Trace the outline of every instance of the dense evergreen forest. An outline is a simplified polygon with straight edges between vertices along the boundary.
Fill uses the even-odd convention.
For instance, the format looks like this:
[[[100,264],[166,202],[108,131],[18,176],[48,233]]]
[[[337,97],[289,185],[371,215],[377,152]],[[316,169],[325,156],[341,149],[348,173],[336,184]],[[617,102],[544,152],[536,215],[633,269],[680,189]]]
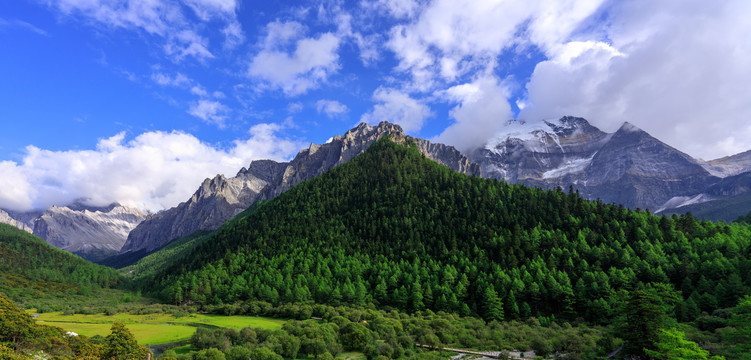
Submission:
[[[751,230],[747,224],[729,224],[700,221],[688,215],[668,218],[583,199],[575,193],[536,189],[458,174],[421,156],[415,148],[381,140],[356,159],[296,187],[204,238],[185,256],[141,282],[142,289],[173,303],[221,304],[247,300],[261,300],[276,304],[287,302],[368,305],[410,311],[429,309],[481,316],[487,320],[524,319],[531,316],[609,324],[618,314],[617,310],[628,291],[639,289],[657,291],[670,300],[670,313],[680,321],[692,321],[713,310],[735,306],[751,285]]]
[[[67,293],[90,294],[92,290],[117,286],[121,278],[115,270],[94,264],[70,253],[47,244],[43,239],[9,225],[0,223],[0,291],[18,301],[24,299],[34,299],[44,296],[64,297]]]

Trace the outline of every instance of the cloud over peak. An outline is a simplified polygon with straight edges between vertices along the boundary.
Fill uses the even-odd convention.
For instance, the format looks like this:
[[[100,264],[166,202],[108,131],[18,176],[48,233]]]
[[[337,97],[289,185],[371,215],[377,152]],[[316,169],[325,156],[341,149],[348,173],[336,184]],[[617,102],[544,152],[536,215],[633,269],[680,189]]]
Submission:
[[[96,150],[64,151],[50,151],[31,146],[27,147],[21,163],[6,161],[0,162],[0,186],[7,191],[0,192],[0,208],[22,211],[47,208],[52,205],[65,205],[82,198],[87,205],[102,206],[115,202],[155,211],[174,206],[188,198],[205,178],[220,174],[231,176],[255,159],[265,159],[286,160],[305,144],[279,135],[281,125],[262,123],[250,128],[247,138],[235,141],[226,149],[202,142],[193,135],[178,131],[168,132],[155,131],[143,133],[128,141],[124,132],[99,140]]]

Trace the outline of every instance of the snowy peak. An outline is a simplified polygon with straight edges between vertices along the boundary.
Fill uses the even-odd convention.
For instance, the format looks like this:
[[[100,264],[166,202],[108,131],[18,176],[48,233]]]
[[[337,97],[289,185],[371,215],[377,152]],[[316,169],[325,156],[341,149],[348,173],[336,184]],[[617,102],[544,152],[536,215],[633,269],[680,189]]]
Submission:
[[[618,130],[617,133],[642,133],[647,134],[642,129],[626,121],[621,126]]]
[[[582,171],[592,157],[608,138],[608,134],[601,131],[582,118],[568,116],[557,119],[553,119],[530,123],[519,120],[507,121],[506,128],[479,150],[473,153],[472,159],[480,165],[485,176],[513,182],[559,177],[574,172]]]

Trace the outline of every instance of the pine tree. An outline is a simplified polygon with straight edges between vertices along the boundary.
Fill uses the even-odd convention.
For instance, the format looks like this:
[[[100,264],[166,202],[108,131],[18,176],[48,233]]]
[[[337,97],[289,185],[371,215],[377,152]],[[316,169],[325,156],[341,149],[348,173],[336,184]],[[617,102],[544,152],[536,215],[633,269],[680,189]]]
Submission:
[[[624,323],[620,324],[622,336],[626,342],[624,349],[628,354],[644,358],[648,358],[644,349],[655,349],[655,343],[659,340],[660,330],[664,323],[665,319],[665,315],[660,305],[660,300],[655,297],[652,293],[642,290],[635,290],[630,293],[623,310],[625,317]]]
[[[484,317],[489,320],[496,320],[500,321],[504,320],[503,306],[502,302],[495,291],[492,286],[488,286],[484,293],[483,303]]]

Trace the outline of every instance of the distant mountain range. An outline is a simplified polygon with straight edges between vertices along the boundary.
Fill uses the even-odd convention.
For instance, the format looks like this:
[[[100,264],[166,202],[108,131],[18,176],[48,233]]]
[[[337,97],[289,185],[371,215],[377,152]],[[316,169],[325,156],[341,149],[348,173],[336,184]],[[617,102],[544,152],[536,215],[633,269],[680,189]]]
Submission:
[[[303,181],[310,179],[354,158],[383,136],[391,136],[398,142],[414,142],[423,155],[458,172],[542,188],[573,188],[585,198],[668,214],[691,211],[698,216],[729,221],[751,210],[751,151],[710,161],[698,160],[667,145],[630,123],[625,123],[614,133],[603,132],[582,118],[564,117],[556,120],[528,123],[517,120],[509,121],[504,131],[466,156],[452,147],[407,136],[399,126],[386,122],[371,126],[363,123],[344,134],[335,136],[325,144],[312,144],[289,162],[255,161],[232,177],[221,175],[205,180],[191,198],[175,207],[150,215],[116,204],[103,208],[88,208],[79,204],[50,208],[43,212],[19,213],[0,210],[0,222],[7,223],[38,235],[51,244],[95,261],[114,254],[148,253],[173,240],[200,230],[213,230],[257,201],[271,199]]]

